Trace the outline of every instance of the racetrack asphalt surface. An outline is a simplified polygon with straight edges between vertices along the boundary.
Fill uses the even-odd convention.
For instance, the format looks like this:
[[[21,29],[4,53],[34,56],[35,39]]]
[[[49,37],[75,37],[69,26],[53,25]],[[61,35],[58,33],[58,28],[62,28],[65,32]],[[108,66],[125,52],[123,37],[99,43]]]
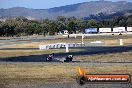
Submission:
[[[55,53],[55,58],[63,58],[67,56],[68,55],[78,56],[82,55],[80,56],[85,55],[92,55],[96,54],[94,55],[103,54],[116,53],[127,52],[132,51],[132,45],[128,46],[92,46],[84,47],[80,47],[70,48],[73,49],[84,49],[84,51],[73,52],[65,53],[66,52],[62,53]],[[4,58],[0,58],[0,62],[45,62],[45,60],[48,55],[49,54],[43,54],[41,55],[37,55],[21,56],[16,57]],[[9,49],[11,48],[7,48],[3,49],[0,49],[1,50],[40,50],[37,48],[15,48]],[[65,48],[60,48],[63,49]]]

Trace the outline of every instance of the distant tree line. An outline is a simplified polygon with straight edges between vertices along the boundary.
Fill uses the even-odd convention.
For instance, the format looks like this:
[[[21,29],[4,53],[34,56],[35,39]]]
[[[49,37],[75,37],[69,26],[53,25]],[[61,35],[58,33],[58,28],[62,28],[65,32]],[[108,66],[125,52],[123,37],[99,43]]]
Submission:
[[[24,36],[36,34],[37,35],[55,35],[61,31],[66,30],[70,31],[68,32],[70,33],[83,32],[83,30],[87,28],[91,28],[108,27],[112,27],[110,28],[117,26],[122,26],[126,27],[128,26],[132,26],[132,15],[128,16],[126,16],[114,17],[113,19],[109,20],[98,21],[96,20],[92,20],[78,19],[74,17],[71,17],[67,18],[63,16],[60,16],[56,19],[58,20],[51,20],[47,19],[43,20],[28,20],[27,18],[23,17],[10,18],[5,20],[6,21],[0,21],[0,36],[4,37],[7,36]]]

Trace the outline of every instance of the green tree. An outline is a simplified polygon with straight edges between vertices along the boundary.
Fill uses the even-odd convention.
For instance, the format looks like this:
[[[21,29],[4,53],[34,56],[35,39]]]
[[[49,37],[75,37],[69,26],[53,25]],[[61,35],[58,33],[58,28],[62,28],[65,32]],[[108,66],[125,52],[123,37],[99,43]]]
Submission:
[[[42,31],[42,32],[45,37],[47,33],[48,35],[49,29],[49,25],[47,23],[43,23],[42,25],[41,23]]]
[[[93,27],[97,27],[97,22],[95,20],[91,20],[88,22],[88,26],[92,28]]]
[[[50,23],[49,30],[49,35],[54,35],[59,32],[58,26],[56,21],[54,21]]]
[[[67,26],[69,33],[76,33],[77,25],[75,22],[76,21],[69,21],[67,25]]]
[[[79,20],[77,23],[77,29],[79,32],[83,32],[85,28],[86,30],[87,26],[88,28],[87,21],[83,20]]]
[[[63,16],[58,16],[57,19],[57,21],[65,22],[66,20],[67,19]]]
[[[126,25],[129,27],[131,27],[132,25],[132,14],[131,17],[130,15],[126,21]]]
[[[28,29],[26,30],[25,31],[27,35],[33,35],[35,30],[35,25],[37,24],[33,23],[28,23]]]

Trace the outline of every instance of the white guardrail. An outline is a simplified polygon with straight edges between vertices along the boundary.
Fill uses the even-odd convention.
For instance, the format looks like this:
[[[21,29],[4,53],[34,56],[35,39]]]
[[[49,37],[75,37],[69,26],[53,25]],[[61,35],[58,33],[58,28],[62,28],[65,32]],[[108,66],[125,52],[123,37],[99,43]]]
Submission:
[[[42,50],[54,49],[66,47],[66,46],[71,47],[84,47],[85,45],[86,44],[78,43],[58,43],[54,44],[50,44],[44,45],[39,45],[39,49]]]

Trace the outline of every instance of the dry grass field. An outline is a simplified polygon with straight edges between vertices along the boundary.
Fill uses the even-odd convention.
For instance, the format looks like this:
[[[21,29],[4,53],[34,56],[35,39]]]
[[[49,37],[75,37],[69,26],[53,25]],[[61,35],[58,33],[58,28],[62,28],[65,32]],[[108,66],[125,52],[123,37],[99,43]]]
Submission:
[[[49,80],[51,79],[61,81],[61,80],[69,78],[71,81],[77,74],[78,76],[78,72],[77,69],[79,65],[81,65],[81,64],[75,64],[61,63],[56,64],[54,63],[50,64],[52,63],[1,63],[0,66],[0,78],[5,78],[9,79],[13,78],[13,79],[30,78],[43,78],[44,80],[49,79]],[[105,65],[105,66],[102,64],[88,64],[84,65],[82,64],[82,67],[84,67],[86,70],[88,74],[128,74],[132,75],[132,64],[115,64]]]
[[[132,62],[132,52],[124,52],[120,53],[108,54],[92,55],[87,56],[89,55],[83,56],[78,56],[76,57],[77,56],[73,57],[77,60],[83,61],[96,62]]]
[[[40,88],[42,84],[43,86],[46,84],[50,85],[63,84],[72,83],[76,83],[76,78],[79,73],[78,72],[78,66],[80,66],[84,68],[86,70],[87,74],[128,74],[132,75],[132,64],[97,64],[89,63],[85,64],[79,63],[81,64],[75,63],[77,64],[69,63],[1,63],[0,66],[0,88],[38,88],[38,87]],[[132,87],[128,87],[126,88],[130,88]],[[43,88],[45,88],[44,86]],[[52,88],[54,88],[53,86]]]
[[[97,63],[67,63],[53,62],[49,63],[43,62],[32,62],[28,63],[20,62],[15,63],[13,62],[0,62],[0,78],[14,79],[29,78],[43,78],[43,80],[48,81],[46,80],[59,81],[63,81],[68,78],[70,79],[68,80],[73,80],[78,73],[77,67],[78,68],[80,66],[85,68],[88,74],[128,74],[132,75],[132,64],[130,63],[126,64],[114,63],[105,64]],[[80,60],[82,60],[86,61],[90,59],[90,61],[112,61],[119,60],[119,61],[123,59],[128,61],[132,61],[131,57],[132,53],[132,52],[126,52],[124,53],[110,54],[106,55],[102,55],[86,56],[82,57],[84,56],[75,57],[75,59]],[[128,59],[125,59],[126,58]]]

